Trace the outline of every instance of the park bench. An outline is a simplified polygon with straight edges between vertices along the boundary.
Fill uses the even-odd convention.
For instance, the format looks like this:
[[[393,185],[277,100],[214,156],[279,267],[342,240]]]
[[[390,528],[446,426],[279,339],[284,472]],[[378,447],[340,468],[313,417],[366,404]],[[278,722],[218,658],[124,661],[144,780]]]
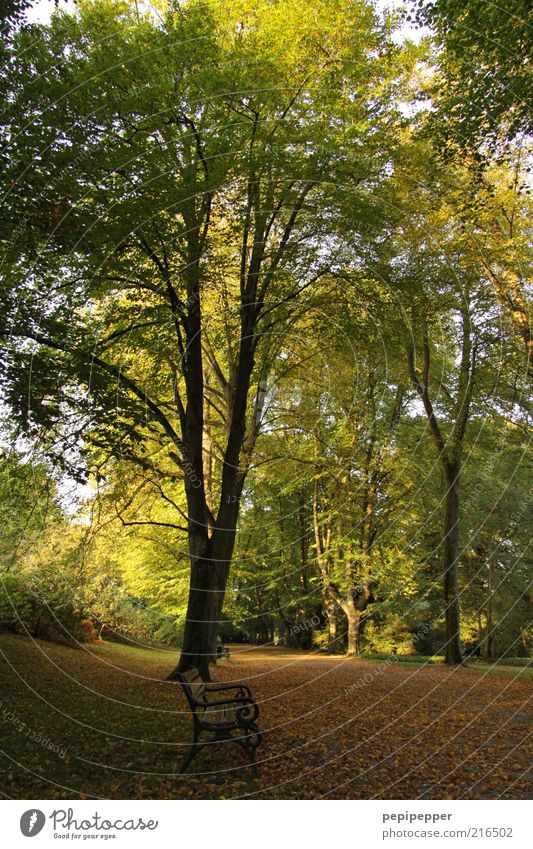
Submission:
[[[257,776],[259,772],[255,753],[263,738],[257,724],[259,709],[248,686],[244,684],[223,685],[207,684],[201,677],[198,669],[193,668],[183,673],[178,674],[175,679],[182,687],[192,714],[193,724],[193,736],[191,745],[180,771],[184,773],[194,758],[202,748],[215,742],[232,742],[244,749],[251,763],[252,775]],[[209,739],[200,741],[201,735],[209,735]]]

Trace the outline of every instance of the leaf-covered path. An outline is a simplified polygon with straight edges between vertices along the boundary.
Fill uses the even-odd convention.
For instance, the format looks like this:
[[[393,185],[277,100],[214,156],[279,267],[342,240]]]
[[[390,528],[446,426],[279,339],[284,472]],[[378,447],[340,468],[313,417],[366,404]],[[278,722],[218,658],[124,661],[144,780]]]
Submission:
[[[531,761],[532,685],[522,669],[493,674],[486,670],[378,663],[264,648],[233,647],[231,660],[215,670],[216,681],[247,681],[260,705],[264,742],[259,752],[262,768],[261,779],[251,780],[240,749],[218,745],[200,753],[189,776],[176,775],[189,739],[190,719],[177,686],[162,680],[176,662],[174,653],[103,644],[77,650],[18,637],[0,637],[2,744],[2,793],[13,798],[233,798],[247,795],[256,798],[532,798],[533,792]]]

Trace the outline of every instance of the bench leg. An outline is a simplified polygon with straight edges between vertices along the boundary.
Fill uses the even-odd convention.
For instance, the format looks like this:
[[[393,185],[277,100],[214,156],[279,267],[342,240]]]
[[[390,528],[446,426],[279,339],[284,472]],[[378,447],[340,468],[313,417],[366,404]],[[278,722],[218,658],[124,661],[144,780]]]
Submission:
[[[257,747],[255,745],[251,750],[250,754],[251,770],[252,776],[256,778],[260,776],[260,769],[257,763],[257,759],[256,752]]]
[[[190,746],[189,750],[187,754],[179,772],[181,774],[185,773],[194,758],[202,747],[202,744],[198,744],[198,738],[199,736],[196,729],[193,734],[193,739]]]
[[[253,777],[259,777],[260,773],[259,765],[257,763],[257,749],[262,741],[262,736],[260,731],[255,727],[249,728],[241,740],[241,744],[245,750],[249,758],[251,766],[251,772]]]
[[[252,775],[254,777],[258,777],[260,772],[256,754],[258,747],[262,741],[262,734],[256,726],[243,727],[243,736],[234,736],[230,733],[219,730],[215,732],[215,736],[212,742],[232,742],[244,749],[250,762]],[[193,737],[189,750],[178,774],[184,774],[193,760],[206,743],[199,743],[200,730],[194,728]]]

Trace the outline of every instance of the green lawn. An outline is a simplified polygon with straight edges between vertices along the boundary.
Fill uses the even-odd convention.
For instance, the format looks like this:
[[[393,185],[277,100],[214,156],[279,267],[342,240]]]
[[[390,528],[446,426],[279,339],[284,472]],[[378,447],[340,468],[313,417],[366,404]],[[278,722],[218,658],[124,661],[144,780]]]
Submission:
[[[525,658],[513,658],[511,663],[506,663],[505,659],[499,660],[491,664],[484,661],[475,659],[467,660],[463,666],[469,670],[479,672],[484,674],[516,676],[527,679],[533,677],[533,660]],[[357,659],[374,664],[379,663],[396,664],[410,666],[444,666],[444,656],[405,655],[364,654]]]
[[[142,793],[143,770],[153,773],[173,773],[180,759],[176,742],[186,743],[190,732],[190,717],[176,712],[183,707],[175,690],[161,681],[177,658],[177,654],[110,643],[95,644],[79,649],[4,634],[0,636],[2,685],[0,737],[4,763],[3,793],[17,798],[71,796],[75,798],[136,796]]]

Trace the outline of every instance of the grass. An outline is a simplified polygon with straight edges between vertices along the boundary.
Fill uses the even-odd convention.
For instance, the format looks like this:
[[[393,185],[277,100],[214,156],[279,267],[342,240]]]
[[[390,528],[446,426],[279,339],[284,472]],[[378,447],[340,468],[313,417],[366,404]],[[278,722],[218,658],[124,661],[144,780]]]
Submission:
[[[135,797],[139,791],[139,776],[128,771],[133,768],[158,773],[174,772],[179,758],[177,743],[185,744],[190,733],[188,717],[177,712],[181,707],[174,692],[161,681],[177,658],[176,654],[109,643],[95,644],[79,649],[8,635],[0,635],[3,685],[0,708],[0,736],[4,759],[4,793],[15,798],[48,798]],[[117,766],[109,769],[110,762]]]
[[[471,658],[466,660],[463,666],[468,669],[485,674],[498,674],[529,679],[533,678],[533,661],[527,658],[502,658],[495,660],[492,664],[478,658]],[[373,663],[379,663],[396,664],[409,666],[414,665],[421,666],[433,665],[444,666],[444,656],[401,655],[374,654],[362,654],[358,659]]]
[[[360,655],[358,659],[373,662],[380,662],[406,664],[416,664],[420,665],[433,664],[441,665],[445,662],[443,656],[404,655],[390,655],[382,653],[365,653]]]

